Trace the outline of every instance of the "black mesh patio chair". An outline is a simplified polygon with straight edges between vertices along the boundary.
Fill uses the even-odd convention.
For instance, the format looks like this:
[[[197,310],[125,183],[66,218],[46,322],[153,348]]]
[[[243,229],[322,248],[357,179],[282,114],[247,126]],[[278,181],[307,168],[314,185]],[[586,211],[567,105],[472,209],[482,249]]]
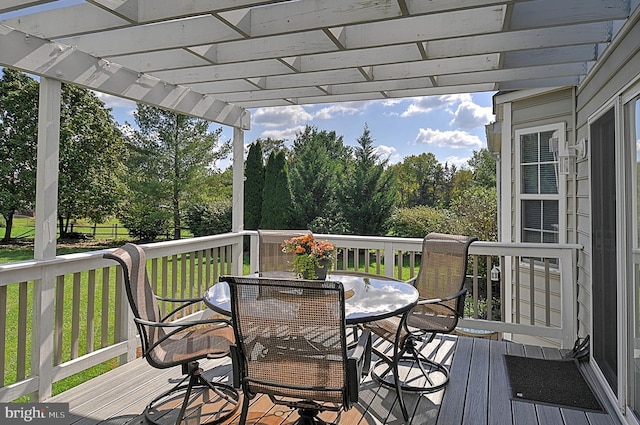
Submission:
[[[313,233],[308,230],[282,230],[258,229],[259,243],[258,253],[259,261],[259,272],[271,276],[276,272],[291,272],[292,270],[295,254],[291,253],[283,253],[281,244],[286,239]]]
[[[420,269],[416,277],[408,282],[412,284],[418,289],[420,296],[417,306],[402,315],[364,324],[364,328],[393,343],[394,347],[392,358],[374,349],[379,358],[372,370],[372,377],[383,385],[396,389],[404,418],[408,421],[408,413],[402,397],[402,391],[423,393],[438,391],[448,384],[449,374],[447,367],[421,354],[419,345],[430,343],[437,334],[451,333],[456,327],[459,318],[463,316],[466,291],[464,286],[468,259],[468,250],[470,245],[476,238],[460,235],[453,235],[438,233],[429,233],[423,240],[423,244]],[[400,376],[400,365],[412,372],[405,378]]]
[[[223,319],[169,321],[186,307],[201,301],[203,299],[171,299],[157,297],[153,292],[148,280],[146,269],[146,256],[142,248],[134,244],[127,244],[110,253],[104,254],[105,258],[117,261],[123,269],[126,292],[140,338],[143,356],[151,366],[161,369],[180,366],[185,377],[173,387],[150,402],[145,410],[146,419],[154,424],[179,423],[219,423],[229,418],[237,410],[239,398],[238,391],[230,385],[209,381],[202,375],[203,371],[199,366],[198,360],[205,358],[221,358],[229,355],[234,336],[230,322]],[[177,302],[181,305],[162,318],[158,301]]]
[[[226,276],[219,280],[228,282],[231,290],[231,310],[237,344],[231,348],[235,385],[242,388],[244,395],[240,424],[245,424],[249,407],[249,400],[260,394],[266,394],[274,404],[284,405],[297,410],[299,415],[296,424],[327,424],[317,414],[322,411],[340,412],[348,409],[358,401],[359,387],[362,377],[368,373],[371,347],[371,334],[367,331],[360,336],[359,342],[350,354],[347,350],[343,286],[340,282]]]

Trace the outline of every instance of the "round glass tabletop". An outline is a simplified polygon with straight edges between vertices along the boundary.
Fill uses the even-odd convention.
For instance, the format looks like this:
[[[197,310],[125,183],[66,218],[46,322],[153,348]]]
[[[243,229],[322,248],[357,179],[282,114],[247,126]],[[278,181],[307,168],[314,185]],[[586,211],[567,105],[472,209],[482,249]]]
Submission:
[[[377,320],[403,313],[415,305],[418,300],[418,292],[412,285],[380,276],[368,275],[362,275],[355,273],[341,273],[337,271],[328,274],[326,280],[342,282],[345,292],[345,315],[347,324],[354,324]],[[203,298],[206,305],[216,312],[227,315],[231,315],[230,291],[226,282],[222,281],[215,284],[206,291]],[[270,278],[277,277],[292,278],[292,274],[282,276],[270,274]]]

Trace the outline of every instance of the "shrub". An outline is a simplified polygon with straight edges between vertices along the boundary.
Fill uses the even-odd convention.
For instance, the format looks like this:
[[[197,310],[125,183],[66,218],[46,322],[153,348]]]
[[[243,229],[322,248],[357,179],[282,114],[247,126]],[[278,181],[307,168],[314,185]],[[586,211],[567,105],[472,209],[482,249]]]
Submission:
[[[121,213],[120,219],[122,223],[128,230],[131,236],[140,241],[155,241],[159,236],[168,234],[171,222],[171,213],[166,209],[142,203],[136,203],[131,205]]]
[[[187,225],[195,237],[223,233],[231,231],[232,221],[232,203],[229,201],[216,201],[208,204],[196,204],[189,207],[187,211],[186,218]]]
[[[434,208],[425,206],[418,206],[410,208],[403,208],[396,211],[390,220],[390,236],[413,238],[421,238],[431,232],[441,232],[446,233],[450,231],[453,219],[447,210]]]

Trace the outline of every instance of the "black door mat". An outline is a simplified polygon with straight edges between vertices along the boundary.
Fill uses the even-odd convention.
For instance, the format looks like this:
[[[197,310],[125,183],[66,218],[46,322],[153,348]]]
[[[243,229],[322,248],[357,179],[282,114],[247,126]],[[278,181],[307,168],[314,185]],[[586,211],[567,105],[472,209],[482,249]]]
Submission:
[[[511,392],[513,400],[517,400],[592,411],[604,411],[601,404],[582,374],[578,367],[578,362],[572,359],[556,360],[550,360],[508,355],[504,355],[505,363]]]

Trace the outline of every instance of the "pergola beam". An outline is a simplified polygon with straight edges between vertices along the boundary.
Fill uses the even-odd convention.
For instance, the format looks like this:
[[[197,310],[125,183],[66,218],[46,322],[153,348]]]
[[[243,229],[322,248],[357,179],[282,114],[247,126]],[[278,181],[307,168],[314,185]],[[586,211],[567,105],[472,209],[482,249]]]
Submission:
[[[154,77],[132,71],[121,66],[95,57],[69,46],[41,39],[4,26],[0,24],[0,49],[2,53],[2,66],[9,66],[35,75],[48,77],[138,102],[145,103],[172,110],[187,115],[205,119],[225,125],[248,129],[250,124],[249,115],[245,109],[194,91],[187,87],[172,84]]]

